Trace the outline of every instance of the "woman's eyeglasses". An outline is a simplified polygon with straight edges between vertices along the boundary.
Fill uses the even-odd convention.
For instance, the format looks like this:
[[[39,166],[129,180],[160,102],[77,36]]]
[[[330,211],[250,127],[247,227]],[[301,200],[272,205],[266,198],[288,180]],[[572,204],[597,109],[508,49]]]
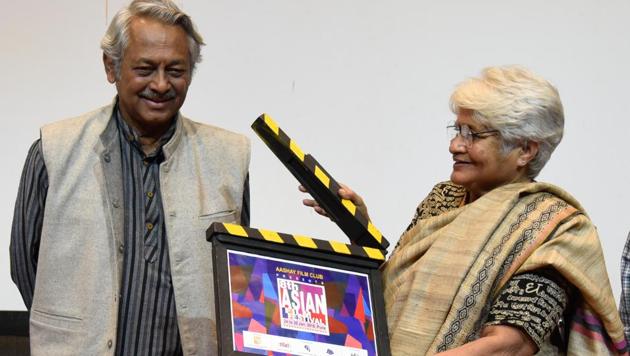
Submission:
[[[481,139],[492,136],[495,134],[499,133],[499,130],[488,130],[479,132],[475,132],[471,130],[469,126],[464,124],[465,125],[451,125],[447,126],[447,132],[449,140],[453,141],[452,140],[459,136],[463,139],[467,147],[471,147],[475,140]]]

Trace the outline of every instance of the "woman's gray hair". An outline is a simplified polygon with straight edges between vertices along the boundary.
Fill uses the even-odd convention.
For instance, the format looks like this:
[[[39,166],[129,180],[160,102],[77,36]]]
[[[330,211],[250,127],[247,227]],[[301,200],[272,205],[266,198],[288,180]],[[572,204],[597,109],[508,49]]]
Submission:
[[[481,77],[468,79],[457,86],[450,99],[451,110],[456,114],[462,109],[472,110],[474,119],[489,129],[495,129],[499,131],[503,144],[502,150],[505,155],[516,147],[524,145],[528,141],[533,141],[539,144],[538,152],[535,158],[529,162],[527,174],[529,178],[535,178],[547,162],[556,147],[562,139],[564,126],[563,107],[557,89],[547,81],[521,66],[507,66],[505,67],[491,67],[483,70]]]
[[[179,9],[177,5],[171,0],[134,0],[128,6],[121,9],[113,18],[101,43],[101,48],[107,56],[113,59],[116,77],[119,78],[121,62],[129,41],[129,27],[131,22],[134,17],[144,17],[154,19],[166,24],[179,26],[187,33],[189,52],[191,63],[191,72],[194,72],[195,65],[201,61],[200,47],[204,44],[203,39],[197,31],[190,17]]]

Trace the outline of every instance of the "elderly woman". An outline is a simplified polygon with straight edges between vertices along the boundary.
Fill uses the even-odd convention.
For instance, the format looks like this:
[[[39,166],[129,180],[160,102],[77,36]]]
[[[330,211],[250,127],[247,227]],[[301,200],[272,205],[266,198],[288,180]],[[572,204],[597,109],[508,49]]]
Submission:
[[[553,185],[534,181],[562,137],[564,120],[562,106],[557,90],[545,80],[520,67],[503,67],[485,69],[481,77],[468,80],[457,86],[451,98],[451,108],[458,118],[448,129],[452,133],[449,149],[454,161],[450,181],[437,184],[419,206],[415,216],[382,271],[392,355],[422,355],[442,352],[446,355],[481,355],[502,354],[519,355],[568,353],[577,355],[622,354],[626,352],[626,344],[610,286],[596,229],[578,202],[565,191]],[[368,212],[361,198],[345,186],[339,194]],[[323,213],[314,201],[307,199],[303,202]]]

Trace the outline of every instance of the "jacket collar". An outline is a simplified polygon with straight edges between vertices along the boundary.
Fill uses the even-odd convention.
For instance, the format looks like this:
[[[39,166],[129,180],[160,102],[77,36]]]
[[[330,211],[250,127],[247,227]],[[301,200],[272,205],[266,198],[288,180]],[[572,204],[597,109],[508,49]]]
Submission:
[[[99,154],[104,151],[112,151],[112,148],[117,144],[118,132],[117,124],[113,114],[116,109],[118,97],[117,96],[113,99],[111,104],[103,108],[100,112],[100,116],[98,119],[104,122],[104,128],[100,136],[100,141],[95,148],[95,151]],[[184,129],[183,124],[184,117],[178,112],[175,126],[175,130],[169,141],[162,147],[165,159],[168,160],[170,156],[174,153],[182,138]]]

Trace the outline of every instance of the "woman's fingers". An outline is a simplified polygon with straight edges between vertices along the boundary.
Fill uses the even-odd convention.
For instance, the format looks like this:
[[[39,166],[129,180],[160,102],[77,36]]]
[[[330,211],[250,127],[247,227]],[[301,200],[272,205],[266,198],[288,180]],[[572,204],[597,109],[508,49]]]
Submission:
[[[329,217],[325,210],[319,206],[319,205],[315,200],[306,198],[302,200],[303,205],[313,208],[314,211],[320,215],[321,215],[325,217]],[[298,188],[301,192],[308,193],[308,192],[305,187],[304,188],[301,184]]]
[[[341,187],[338,192],[339,196],[343,199],[350,200],[363,215],[369,220],[369,216],[368,214],[367,207],[362,198],[362,197],[355,192],[349,187],[344,184],[340,184]],[[313,199],[303,199],[302,201],[305,206],[313,208],[317,213],[325,217],[329,217],[325,210]],[[304,193],[308,193],[307,189],[303,186],[299,184],[298,189]]]
[[[367,207],[362,197],[355,192],[349,187],[343,184],[339,184],[342,186],[339,190],[339,194],[343,199],[347,199],[353,202],[353,203],[362,214],[369,220],[369,217]]]

